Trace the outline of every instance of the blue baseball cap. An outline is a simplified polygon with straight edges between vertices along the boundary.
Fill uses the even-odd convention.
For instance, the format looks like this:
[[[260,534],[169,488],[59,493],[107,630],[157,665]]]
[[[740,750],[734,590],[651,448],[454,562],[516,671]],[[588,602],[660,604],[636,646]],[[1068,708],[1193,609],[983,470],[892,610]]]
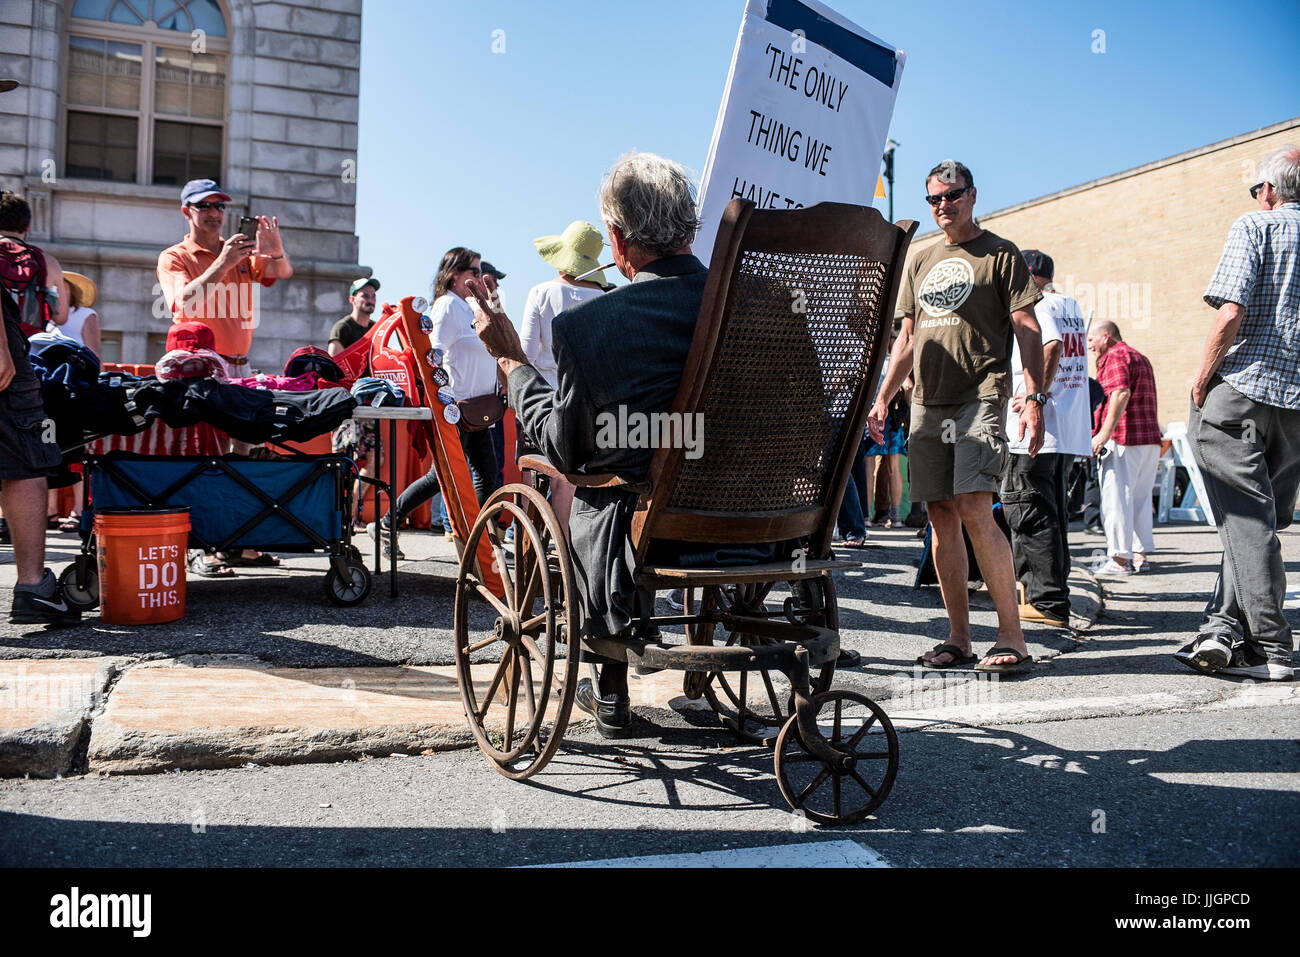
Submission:
[[[217,183],[209,178],[189,181],[182,190],[181,198],[184,205],[202,201],[214,196],[219,196],[222,200],[227,202],[231,201],[231,197],[223,191]]]

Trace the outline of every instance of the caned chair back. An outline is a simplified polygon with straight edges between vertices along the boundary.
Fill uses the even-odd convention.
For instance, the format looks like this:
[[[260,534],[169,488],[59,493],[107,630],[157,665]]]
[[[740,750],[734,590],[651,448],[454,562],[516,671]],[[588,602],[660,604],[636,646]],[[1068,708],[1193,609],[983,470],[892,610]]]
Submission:
[[[891,225],[874,209],[830,202],[797,211],[757,210],[750,201],[732,200],[719,229],[700,315],[678,395],[649,471],[650,492],[643,497],[632,532],[641,559],[654,539],[716,543],[761,543],[808,537],[813,558],[827,555],[837,513],[888,350],[899,283],[915,221]],[[661,440],[671,430],[692,442]]]

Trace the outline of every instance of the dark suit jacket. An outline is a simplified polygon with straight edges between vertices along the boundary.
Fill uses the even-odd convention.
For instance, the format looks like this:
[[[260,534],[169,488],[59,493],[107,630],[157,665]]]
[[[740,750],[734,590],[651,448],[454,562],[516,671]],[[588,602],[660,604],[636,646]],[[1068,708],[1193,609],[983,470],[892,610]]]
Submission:
[[[555,317],[553,331],[558,387],[553,390],[535,369],[524,365],[509,376],[510,403],[528,440],[563,473],[613,473],[632,480],[644,478],[655,450],[598,446],[598,418],[603,412],[617,416],[622,405],[628,414],[670,412],[694,334],[708,269],[691,254],[663,258],[647,265],[630,285],[584,303]],[[617,635],[629,627],[634,617],[633,557],[628,536],[637,495],[617,490],[578,489],[570,521],[570,547],[584,608],[587,633],[600,638]]]

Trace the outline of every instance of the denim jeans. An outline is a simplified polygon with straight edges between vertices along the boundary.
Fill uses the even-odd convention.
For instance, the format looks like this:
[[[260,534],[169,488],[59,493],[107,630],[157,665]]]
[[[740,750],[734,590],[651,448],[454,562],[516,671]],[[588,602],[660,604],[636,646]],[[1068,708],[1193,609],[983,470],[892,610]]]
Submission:
[[[499,485],[496,454],[492,444],[490,429],[472,433],[461,431],[461,444],[467,458],[477,497],[480,506]],[[440,489],[435,469],[430,468],[429,472],[408,486],[397,499],[396,508],[385,517],[384,526],[389,527],[394,521],[399,527],[411,512],[434,497]],[[443,528],[450,528],[444,505],[442,513]]]
[[[1273,661],[1290,664],[1293,634],[1284,614],[1286,575],[1277,532],[1291,526],[1300,482],[1300,411],[1268,406],[1250,399],[1216,376],[1202,408],[1190,406],[1189,435],[1223,547],[1222,567],[1200,633],[1227,637],[1234,645],[1244,642]]]
[[[864,538],[866,533],[864,513],[860,501],[854,477],[850,474],[838,515],[837,524],[844,538],[849,539],[859,539]]]

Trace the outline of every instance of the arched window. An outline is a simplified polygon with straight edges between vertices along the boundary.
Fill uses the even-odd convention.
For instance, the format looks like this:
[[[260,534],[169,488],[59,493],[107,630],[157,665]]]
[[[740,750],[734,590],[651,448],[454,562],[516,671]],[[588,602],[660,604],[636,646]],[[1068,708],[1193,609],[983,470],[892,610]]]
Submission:
[[[160,185],[180,185],[194,178],[222,179],[227,105],[226,79],[229,50],[227,19],[217,0],[74,0],[68,22],[65,89],[64,170],[67,177]]]

